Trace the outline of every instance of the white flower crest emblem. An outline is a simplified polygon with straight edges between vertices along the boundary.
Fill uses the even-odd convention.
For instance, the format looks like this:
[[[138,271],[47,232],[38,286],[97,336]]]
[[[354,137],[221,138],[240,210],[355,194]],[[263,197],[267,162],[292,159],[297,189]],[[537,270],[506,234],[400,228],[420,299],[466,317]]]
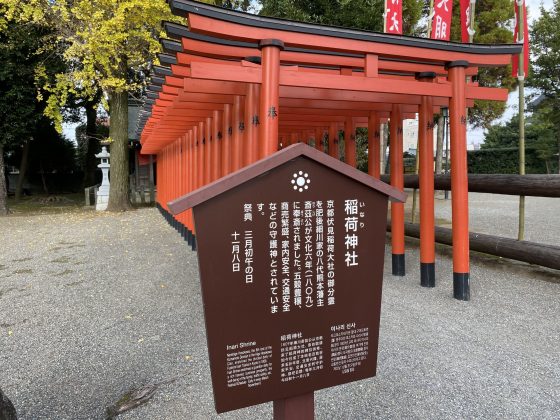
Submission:
[[[309,177],[308,173],[304,173],[303,171],[299,171],[299,172],[293,174],[293,178],[291,181],[294,190],[301,192],[308,189],[311,181]]]

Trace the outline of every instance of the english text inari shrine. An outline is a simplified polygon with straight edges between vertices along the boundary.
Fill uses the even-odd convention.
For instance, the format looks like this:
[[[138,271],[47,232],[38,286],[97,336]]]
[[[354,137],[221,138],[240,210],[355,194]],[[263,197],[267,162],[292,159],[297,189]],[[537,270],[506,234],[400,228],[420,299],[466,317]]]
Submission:
[[[476,82],[479,67],[507,66],[523,45],[490,45],[464,44],[311,24],[247,14],[187,0],[170,0],[170,6],[175,14],[184,18],[184,24],[164,23],[168,39],[161,40],[165,53],[160,55],[160,65],[154,67],[139,125],[143,154],[157,154],[158,206],[174,224],[182,228],[194,249],[196,231],[191,210],[172,216],[167,203],[214,182],[296,143],[306,143],[338,160],[342,150],[345,164],[356,167],[355,128],[366,127],[368,134],[368,175],[380,178],[380,124],[390,122],[390,184],[402,192],[404,184],[403,149],[403,120],[418,115],[420,207],[420,260],[421,284],[430,288],[435,284],[433,117],[442,108],[449,108],[452,208],[453,263],[453,290],[455,299],[469,300],[469,239],[466,116],[475,99],[506,101],[507,89],[482,87]],[[404,203],[391,202],[392,275],[405,276]],[[343,145],[339,144],[339,131],[343,131]]]

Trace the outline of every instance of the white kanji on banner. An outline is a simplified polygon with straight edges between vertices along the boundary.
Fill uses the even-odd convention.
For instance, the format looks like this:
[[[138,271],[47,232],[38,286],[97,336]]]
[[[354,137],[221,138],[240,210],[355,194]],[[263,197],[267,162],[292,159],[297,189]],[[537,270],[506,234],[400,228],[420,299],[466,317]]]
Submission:
[[[400,0],[386,0],[385,21],[385,32],[395,34],[402,34],[402,4]]]

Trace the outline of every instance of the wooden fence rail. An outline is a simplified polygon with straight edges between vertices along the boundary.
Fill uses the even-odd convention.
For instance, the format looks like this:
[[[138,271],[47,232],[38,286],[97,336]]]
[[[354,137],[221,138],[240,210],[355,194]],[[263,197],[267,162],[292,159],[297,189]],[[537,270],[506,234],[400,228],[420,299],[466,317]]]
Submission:
[[[515,195],[546,197],[560,197],[560,175],[535,175],[499,174],[468,174],[468,186],[469,192],[490,193],[496,194]],[[451,179],[450,175],[435,175],[434,180],[434,185],[436,190],[451,190]],[[418,175],[404,175],[404,188],[418,188]],[[385,182],[389,183],[389,175],[382,175],[381,179]]]
[[[551,245],[513,239],[471,232],[469,235],[471,250],[501,257],[517,260],[550,268],[560,270],[560,247]],[[452,246],[452,230],[447,228],[439,227],[435,227],[435,242]],[[405,236],[420,238],[420,229],[418,224],[405,223]],[[387,225],[387,231],[391,230],[390,222]]]

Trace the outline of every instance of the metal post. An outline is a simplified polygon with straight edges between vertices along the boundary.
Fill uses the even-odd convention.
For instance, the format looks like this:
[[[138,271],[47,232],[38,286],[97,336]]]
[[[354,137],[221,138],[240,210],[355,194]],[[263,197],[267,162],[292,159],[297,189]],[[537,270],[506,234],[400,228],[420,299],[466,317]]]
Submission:
[[[470,0],[469,13],[469,26],[468,30],[469,38],[469,43],[473,43],[474,36],[475,32],[474,28],[475,12],[476,0]]]
[[[442,108],[443,120],[443,133],[445,141],[445,163],[444,174],[448,174],[450,169],[449,164],[449,117],[448,108]],[[449,191],[445,189],[444,194],[444,198],[445,200],[449,199]]]
[[[519,175],[525,175],[525,119],[524,112],[525,108],[524,91],[524,81],[525,77],[524,70],[524,49],[523,47],[519,55],[518,64],[519,103]],[[525,220],[525,196],[520,196],[519,201],[518,240],[524,240]],[[524,44],[524,18],[523,1],[516,1],[518,9],[518,33],[517,42],[523,44]]]

